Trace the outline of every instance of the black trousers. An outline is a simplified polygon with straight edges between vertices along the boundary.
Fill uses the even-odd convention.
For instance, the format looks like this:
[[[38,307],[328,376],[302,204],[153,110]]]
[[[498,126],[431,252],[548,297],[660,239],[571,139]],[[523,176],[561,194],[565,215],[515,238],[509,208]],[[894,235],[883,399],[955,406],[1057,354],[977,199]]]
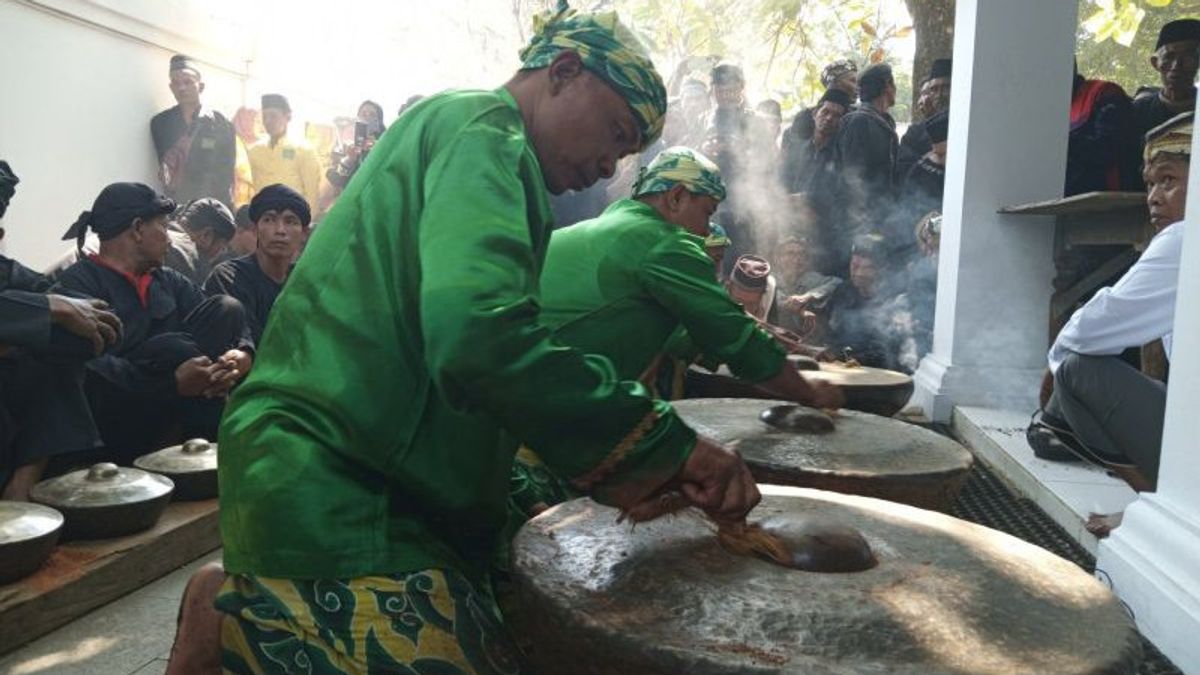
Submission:
[[[59,362],[22,353],[0,358],[0,486],[6,483],[14,469],[39,460],[94,449],[101,441],[84,392],[84,362],[80,360]]]
[[[196,397],[179,397],[172,385],[168,393],[157,391],[131,391],[90,372],[86,380],[86,393],[105,445],[106,460],[126,463],[141,455],[182,439],[200,437],[215,440],[224,400]],[[126,358],[145,370],[162,374],[173,382],[173,373],[184,361],[199,356],[206,356],[215,360],[227,351],[238,346],[245,333],[246,317],[242,304],[230,296],[218,295],[207,299],[184,319],[184,331],[156,335],[126,354]]]

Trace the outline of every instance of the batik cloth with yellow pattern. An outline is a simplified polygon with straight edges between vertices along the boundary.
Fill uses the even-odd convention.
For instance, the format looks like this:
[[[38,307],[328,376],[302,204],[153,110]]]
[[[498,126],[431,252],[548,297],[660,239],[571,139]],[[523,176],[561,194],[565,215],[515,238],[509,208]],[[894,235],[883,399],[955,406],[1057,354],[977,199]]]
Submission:
[[[518,653],[505,632],[493,599],[475,591],[463,575],[449,570],[430,569],[399,574],[343,580],[298,581],[232,574],[222,587],[215,606],[227,615],[221,627],[222,665],[224,672],[261,674],[280,673],[338,674],[343,673],[393,673],[405,675],[508,675],[522,672]]]
[[[1148,131],[1145,137],[1144,158],[1144,164],[1149,165],[1159,154],[1164,153],[1190,157],[1192,141],[1194,112],[1185,112]]]
[[[677,185],[682,184],[693,194],[710,196],[721,202],[726,196],[726,188],[717,165],[699,152],[687,147],[677,146],[663,151],[648,165],[641,169],[633,187],[633,197],[665,192]]]
[[[584,13],[567,7],[566,2],[560,2],[557,11],[535,16],[531,41],[519,54],[522,61],[522,71],[548,67],[562,51],[573,51],[578,54],[585,68],[606,82],[627,101],[638,124],[642,137],[642,148],[649,146],[661,135],[667,108],[667,93],[661,77],[656,70],[645,47],[635,34],[621,22],[615,12]]]

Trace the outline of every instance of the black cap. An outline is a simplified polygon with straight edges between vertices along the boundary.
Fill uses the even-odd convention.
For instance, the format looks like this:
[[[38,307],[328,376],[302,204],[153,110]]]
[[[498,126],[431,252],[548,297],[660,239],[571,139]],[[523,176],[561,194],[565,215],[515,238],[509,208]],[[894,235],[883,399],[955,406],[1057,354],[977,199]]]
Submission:
[[[111,183],[101,191],[90,211],[84,211],[63,236],[63,240],[75,239],[81,248],[88,229],[94,230],[102,241],[115,237],[130,227],[135,219],[172,213],[177,208],[174,201],[160,194],[146,184],[134,182]]]
[[[285,96],[278,94],[264,94],[261,98],[261,107],[264,111],[269,108],[280,109],[289,114],[291,110],[288,100]]]
[[[233,216],[229,209],[219,200],[211,198],[201,198],[190,202],[183,210],[181,217],[186,228],[197,230],[211,228],[217,237],[227,240],[234,236],[236,228]]]
[[[169,72],[173,72],[179,70],[188,70],[200,77],[200,71],[195,61],[186,55],[176,54],[170,58]]]
[[[1169,22],[1161,28],[1155,48],[1157,50],[1165,45],[1173,42],[1188,41],[1200,41],[1200,20],[1194,19],[1182,19]]]
[[[745,79],[742,68],[736,64],[728,63],[722,63],[715,66],[711,72],[711,80],[713,85],[724,84],[745,84]]]
[[[948,113],[943,111],[935,114],[926,119],[923,124],[924,128],[932,143],[938,143],[946,141],[948,132]]]
[[[928,79],[950,78],[952,74],[952,60],[948,58],[935,59],[931,65]]]
[[[12,170],[10,166],[6,161],[0,160],[0,219],[4,216],[10,201],[15,192],[15,186],[19,183],[19,179]]]
[[[851,251],[852,255],[864,257],[879,262],[884,261],[885,245],[885,241],[882,236],[875,234],[865,234],[856,236],[853,241]]]
[[[300,218],[303,225],[307,227],[311,221],[311,213],[309,205],[302,195],[286,185],[277,183],[265,187],[257,193],[250,203],[249,208],[249,213],[251,220],[257,223],[264,213],[270,210],[280,212],[286,209],[290,210]]]
[[[853,103],[849,95],[844,90],[838,89],[827,89],[818,102],[818,107],[822,104],[828,102],[840,105],[847,109],[851,107]]]

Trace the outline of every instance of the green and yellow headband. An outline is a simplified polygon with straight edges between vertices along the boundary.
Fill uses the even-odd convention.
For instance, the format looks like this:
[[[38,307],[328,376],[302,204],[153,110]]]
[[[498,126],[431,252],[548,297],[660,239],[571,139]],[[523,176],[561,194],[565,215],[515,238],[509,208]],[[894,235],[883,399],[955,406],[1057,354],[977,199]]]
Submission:
[[[726,190],[719,169],[716,164],[700,153],[690,148],[678,146],[664,150],[647,166],[642,168],[633,187],[633,197],[668,191],[677,184],[682,184],[692,193],[712,196],[719,201],[725,200]]]
[[[548,12],[534,18],[534,34],[529,44],[520,53],[523,71],[548,67],[561,52],[569,50],[578,54],[585,68],[605,81],[628,102],[642,134],[642,148],[649,146],[661,135],[667,108],[667,93],[662,80],[640,40],[619,19],[615,12],[582,13],[568,7],[565,2],[560,2],[556,12]]]
[[[706,249],[725,247],[729,246],[731,242],[722,226],[714,222],[710,222],[709,225],[710,230],[708,236],[705,238],[704,245]]]

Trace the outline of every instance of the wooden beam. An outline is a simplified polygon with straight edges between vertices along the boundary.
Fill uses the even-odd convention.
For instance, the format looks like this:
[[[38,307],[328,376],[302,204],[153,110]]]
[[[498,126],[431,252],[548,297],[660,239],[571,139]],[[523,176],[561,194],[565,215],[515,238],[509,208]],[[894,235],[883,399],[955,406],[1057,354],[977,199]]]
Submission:
[[[0,587],[0,654],[7,653],[33,640],[218,548],[220,544],[217,503],[215,500],[171,503],[155,528],[130,536],[105,540],[68,542],[59,545],[39,571],[19,581]]]
[[[1053,295],[1051,303],[1051,319],[1061,316],[1071,310],[1076,303],[1110,277],[1114,276],[1133,263],[1139,255],[1137,251],[1130,250],[1120,254],[1102,264],[1069,288]],[[1055,339],[1053,334],[1051,340]]]

